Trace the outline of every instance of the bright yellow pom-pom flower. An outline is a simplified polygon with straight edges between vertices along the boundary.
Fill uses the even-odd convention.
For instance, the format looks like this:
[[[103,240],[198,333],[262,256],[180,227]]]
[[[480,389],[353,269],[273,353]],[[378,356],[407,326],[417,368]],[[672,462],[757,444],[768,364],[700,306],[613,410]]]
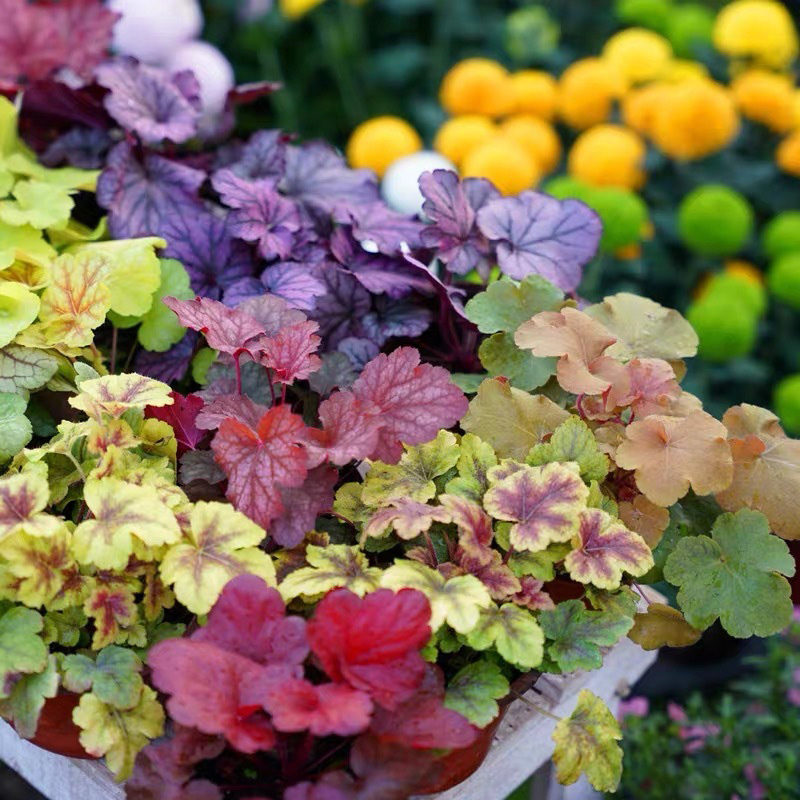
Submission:
[[[513,111],[519,113],[526,113],[533,114],[549,121],[555,116],[557,101],[557,83],[554,77],[547,72],[536,70],[524,70],[511,74],[511,83],[514,99]]]
[[[472,151],[465,160],[462,167],[462,176],[467,177],[479,177],[488,178],[505,195],[516,194],[537,184],[541,177],[541,170],[527,150],[512,139],[503,135],[498,135]]]
[[[660,83],[651,83],[641,88],[633,90],[622,99],[622,117],[625,124],[630,128],[640,133],[649,135],[653,127],[657,112],[667,93],[671,92],[671,88],[668,84]]]
[[[574,63],[564,71],[559,82],[558,110],[561,117],[567,124],[576,129],[584,129],[606,121],[611,114],[614,102],[624,94],[626,87],[625,79],[611,63],[597,58],[585,58]]]
[[[798,54],[798,37],[792,18],[783,4],[774,0],[736,0],[723,8],[718,15],[714,26],[713,41],[717,49],[732,58],[752,59],[766,66],[781,68],[789,64]]]
[[[506,119],[500,126],[501,132],[522,146],[533,158],[538,164],[542,173],[549,173],[555,169],[561,159],[561,143],[557,133],[551,124],[542,119],[531,114],[519,114]]]
[[[644,184],[646,177],[642,165],[646,152],[645,143],[636,132],[618,125],[602,124],[588,130],[581,134],[575,142],[569,154],[568,165],[569,174],[576,179],[595,186],[614,186],[630,189],[638,189]]]
[[[734,99],[743,116],[766,126],[778,133],[785,133],[792,129],[794,122],[794,87],[792,82],[787,76],[758,69],[751,69],[739,75],[731,85]]]
[[[296,19],[304,15],[316,7],[322,4],[325,0],[280,0],[279,5],[281,12],[287,17],[291,19]]]
[[[479,115],[462,115],[448,120],[441,126],[434,139],[434,148],[459,167],[464,159],[471,151],[496,135],[497,127],[495,123],[487,117]]]
[[[493,117],[503,116],[512,110],[514,103],[514,94],[509,73],[502,65],[495,61],[483,58],[470,58],[462,61],[453,66],[444,77],[440,89],[440,103],[452,115],[471,114],[482,114]]]
[[[697,80],[671,86],[656,109],[651,134],[653,141],[666,154],[679,160],[691,160],[703,158],[726,147],[737,134],[739,127],[739,118],[730,92],[724,87],[711,81]]]
[[[380,178],[393,162],[402,157],[418,151],[423,148],[422,141],[412,126],[404,120],[394,116],[381,116],[368,120],[357,127],[351,135],[346,148],[347,159],[352,167],[373,169]]]
[[[683,59],[676,59],[669,62],[660,74],[659,79],[671,83],[681,83],[688,80],[705,79],[709,78],[709,72],[706,66],[699,62]]]
[[[800,177],[800,130],[796,130],[781,142],[776,152],[776,162],[783,171],[794,176]]]
[[[639,83],[654,79],[659,76],[673,56],[671,45],[666,39],[658,34],[643,28],[629,28],[614,35],[606,43],[602,52],[603,59],[610,63],[631,83]]]

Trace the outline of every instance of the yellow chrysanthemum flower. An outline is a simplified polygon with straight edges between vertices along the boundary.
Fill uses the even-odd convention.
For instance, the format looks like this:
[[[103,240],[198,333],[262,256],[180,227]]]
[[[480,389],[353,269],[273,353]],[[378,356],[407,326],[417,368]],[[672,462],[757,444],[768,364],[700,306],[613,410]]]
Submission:
[[[434,149],[459,166],[471,151],[496,135],[497,127],[495,123],[487,117],[479,115],[462,115],[448,120],[441,126],[434,139]]]
[[[646,145],[639,135],[634,131],[618,125],[602,124],[583,132],[575,142],[570,152],[568,160],[568,171],[572,177],[594,186],[613,186],[630,189],[639,189],[647,178],[642,166],[646,151]]]
[[[651,134],[653,141],[666,154],[679,160],[692,160],[705,157],[726,147],[738,133],[739,120],[733,100],[728,89],[714,82],[697,80],[671,86],[656,109]]]
[[[366,121],[357,127],[351,135],[346,148],[347,160],[353,168],[368,168],[374,170],[380,178],[389,166],[397,159],[420,150],[423,145],[422,140],[412,126],[403,119],[392,116],[380,116]]]
[[[760,287],[764,286],[764,278],[763,274],[756,266],[749,262],[741,260],[730,260],[725,263],[724,267],[724,271],[729,274],[745,281],[755,286]]]
[[[793,93],[793,100],[792,104],[793,112],[793,128],[800,128],[800,90],[795,90]]]
[[[666,95],[671,89],[671,85],[655,82],[630,92],[623,98],[621,107],[623,121],[630,128],[642,134],[649,135],[653,127],[656,114]]]
[[[462,173],[463,177],[479,177],[488,178],[504,195],[512,195],[536,185],[541,177],[541,170],[527,150],[515,141],[504,135],[498,135],[472,151],[463,162]]]
[[[672,58],[673,54],[671,45],[663,36],[643,28],[630,28],[613,35],[606,43],[602,52],[603,59],[610,63],[631,83],[644,82],[658,77]]]
[[[452,115],[473,114],[482,114],[493,117],[503,116],[512,110],[514,103],[514,94],[509,73],[502,65],[495,61],[483,58],[471,58],[462,61],[453,66],[444,77],[440,89],[440,103]]]
[[[796,130],[782,141],[776,152],[776,162],[783,171],[794,176],[800,177],[800,130]]]
[[[669,62],[659,76],[661,80],[671,83],[681,83],[688,80],[707,79],[710,77],[707,67],[702,63],[685,59],[676,59]]]
[[[615,101],[623,96],[626,89],[625,79],[614,65],[598,58],[585,58],[574,63],[564,71],[559,82],[558,110],[561,117],[567,124],[576,129],[584,129],[606,121],[610,116]]]
[[[321,4],[326,0],[280,0],[279,4],[280,10],[283,15],[291,19],[295,19],[299,18]]]
[[[718,50],[732,58],[752,59],[761,64],[778,68],[786,67],[798,54],[798,37],[792,18],[783,4],[774,0],[736,0],[723,8],[718,15],[714,26],[713,41]]]
[[[514,97],[513,111],[517,113],[526,113],[533,114],[549,121],[553,119],[556,111],[558,90],[555,78],[547,72],[538,70],[524,70],[511,74],[511,85]]]
[[[751,69],[739,75],[731,85],[734,99],[743,116],[760,123],[779,133],[785,133],[792,129],[794,121],[794,86],[788,76],[759,69]]]
[[[551,172],[557,167],[561,157],[561,143],[557,133],[550,123],[532,114],[519,114],[506,119],[500,126],[501,132],[522,146],[534,159],[538,164],[543,174]]]

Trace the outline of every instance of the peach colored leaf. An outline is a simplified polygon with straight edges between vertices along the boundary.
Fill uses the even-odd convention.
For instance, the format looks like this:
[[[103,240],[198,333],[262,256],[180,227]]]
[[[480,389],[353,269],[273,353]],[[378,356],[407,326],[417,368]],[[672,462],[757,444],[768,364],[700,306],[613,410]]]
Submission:
[[[645,613],[637,613],[634,617],[634,624],[627,636],[646,650],[654,650],[665,646],[674,647],[685,647],[696,643],[700,638],[701,632],[689,624],[679,610],[660,603],[651,603]]]
[[[580,514],[578,534],[573,541],[574,548],[565,558],[564,565],[572,578],[582,583],[589,583],[601,589],[615,589],[619,587],[623,572],[636,576],[644,575],[654,564],[652,552],[640,535],[629,530],[617,519],[598,509],[588,509]]]
[[[704,411],[694,411],[685,418],[653,416],[631,423],[626,430],[626,438],[617,449],[615,459],[618,466],[628,470],[635,470],[636,485],[652,502],[665,508],[674,504],[692,488],[697,495],[704,495],[722,491],[729,486],[733,477],[733,462],[729,445],[726,439],[727,430],[723,424]]]
[[[768,518],[772,530],[785,539],[800,539],[800,441],[786,437],[776,416],[769,411],[752,405],[745,404],[729,409],[723,417],[723,423],[727,428],[734,461],[734,472],[732,484],[716,495],[716,499],[726,511],[735,511],[745,507],[760,511]]]
[[[666,509],[656,505],[643,495],[638,495],[630,502],[626,501],[619,503],[619,517],[629,529],[639,534],[647,543],[651,549],[655,549],[659,542],[670,521],[670,514]]]

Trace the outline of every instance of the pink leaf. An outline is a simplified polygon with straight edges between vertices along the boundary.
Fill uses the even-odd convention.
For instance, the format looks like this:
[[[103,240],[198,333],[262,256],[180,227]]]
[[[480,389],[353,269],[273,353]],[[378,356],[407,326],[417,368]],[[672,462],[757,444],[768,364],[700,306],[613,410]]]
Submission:
[[[284,510],[271,524],[269,532],[274,541],[283,547],[291,548],[300,544],[308,532],[314,529],[317,516],[331,510],[333,506],[334,494],[333,490],[338,480],[338,473],[335,469],[325,466],[320,466],[310,472],[302,485],[295,488],[281,488],[280,494]]]
[[[273,336],[260,339],[257,345],[261,351],[259,362],[274,371],[277,378],[284,383],[291,383],[296,380],[304,380],[319,369],[322,363],[319,357],[313,354],[318,350],[321,339],[315,332],[320,328],[316,322],[304,321],[283,328]]]
[[[327,459],[332,463],[343,466],[354,460],[366,459],[376,449],[380,430],[382,423],[378,415],[380,410],[370,404],[365,404],[358,400],[352,392],[337,392],[319,405],[319,416],[324,429],[309,429],[307,447],[317,461]]]
[[[172,391],[169,396],[173,399],[173,405],[161,407],[147,406],[145,413],[146,418],[155,418],[167,423],[173,428],[178,444],[178,457],[190,450],[194,450],[206,434],[197,423],[198,415],[203,408],[204,404],[202,399],[192,394],[185,397],[178,392]]]
[[[453,522],[459,530],[459,546],[456,554],[459,564],[469,571],[477,570],[492,563],[495,551],[490,547],[494,536],[491,519],[477,503],[461,496],[453,495],[442,495],[440,499],[441,505],[450,512]]]
[[[512,601],[517,605],[523,606],[535,610],[550,610],[555,608],[555,604],[550,595],[546,592],[542,590],[544,582],[536,579],[530,576],[525,576],[520,578],[521,590],[513,596]]]
[[[306,315],[300,311],[289,306],[285,299],[275,294],[266,294],[250,298],[238,305],[238,310],[253,318],[262,326],[264,334],[268,336],[275,336],[282,328],[306,321]]]
[[[253,401],[249,396],[242,394],[227,394],[216,397],[204,407],[197,417],[196,423],[198,428],[205,430],[216,430],[227,419],[237,420],[251,428],[255,429],[268,408]]]

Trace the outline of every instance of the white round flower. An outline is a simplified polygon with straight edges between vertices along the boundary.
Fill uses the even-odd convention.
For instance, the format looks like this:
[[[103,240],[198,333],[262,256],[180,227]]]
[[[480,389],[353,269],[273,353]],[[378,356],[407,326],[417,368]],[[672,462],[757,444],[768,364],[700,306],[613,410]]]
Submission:
[[[199,82],[204,115],[215,116],[224,109],[226,97],[235,84],[234,71],[229,61],[218,48],[204,41],[191,41],[179,47],[165,65],[172,72],[191,70]]]
[[[424,199],[419,189],[418,182],[420,175],[425,172],[440,169],[456,170],[455,165],[439,153],[432,151],[421,151],[400,158],[391,164],[384,174],[381,190],[384,199],[389,207],[399,212],[407,214],[420,214]]]
[[[180,45],[199,36],[204,24],[203,15],[198,0],[109,0],[108,5],[110,9],[122,15],[114,26],[113,37],[113,48],[121,54],[133,56],[146,63],[153,64],[162,64],[169,60]]]

